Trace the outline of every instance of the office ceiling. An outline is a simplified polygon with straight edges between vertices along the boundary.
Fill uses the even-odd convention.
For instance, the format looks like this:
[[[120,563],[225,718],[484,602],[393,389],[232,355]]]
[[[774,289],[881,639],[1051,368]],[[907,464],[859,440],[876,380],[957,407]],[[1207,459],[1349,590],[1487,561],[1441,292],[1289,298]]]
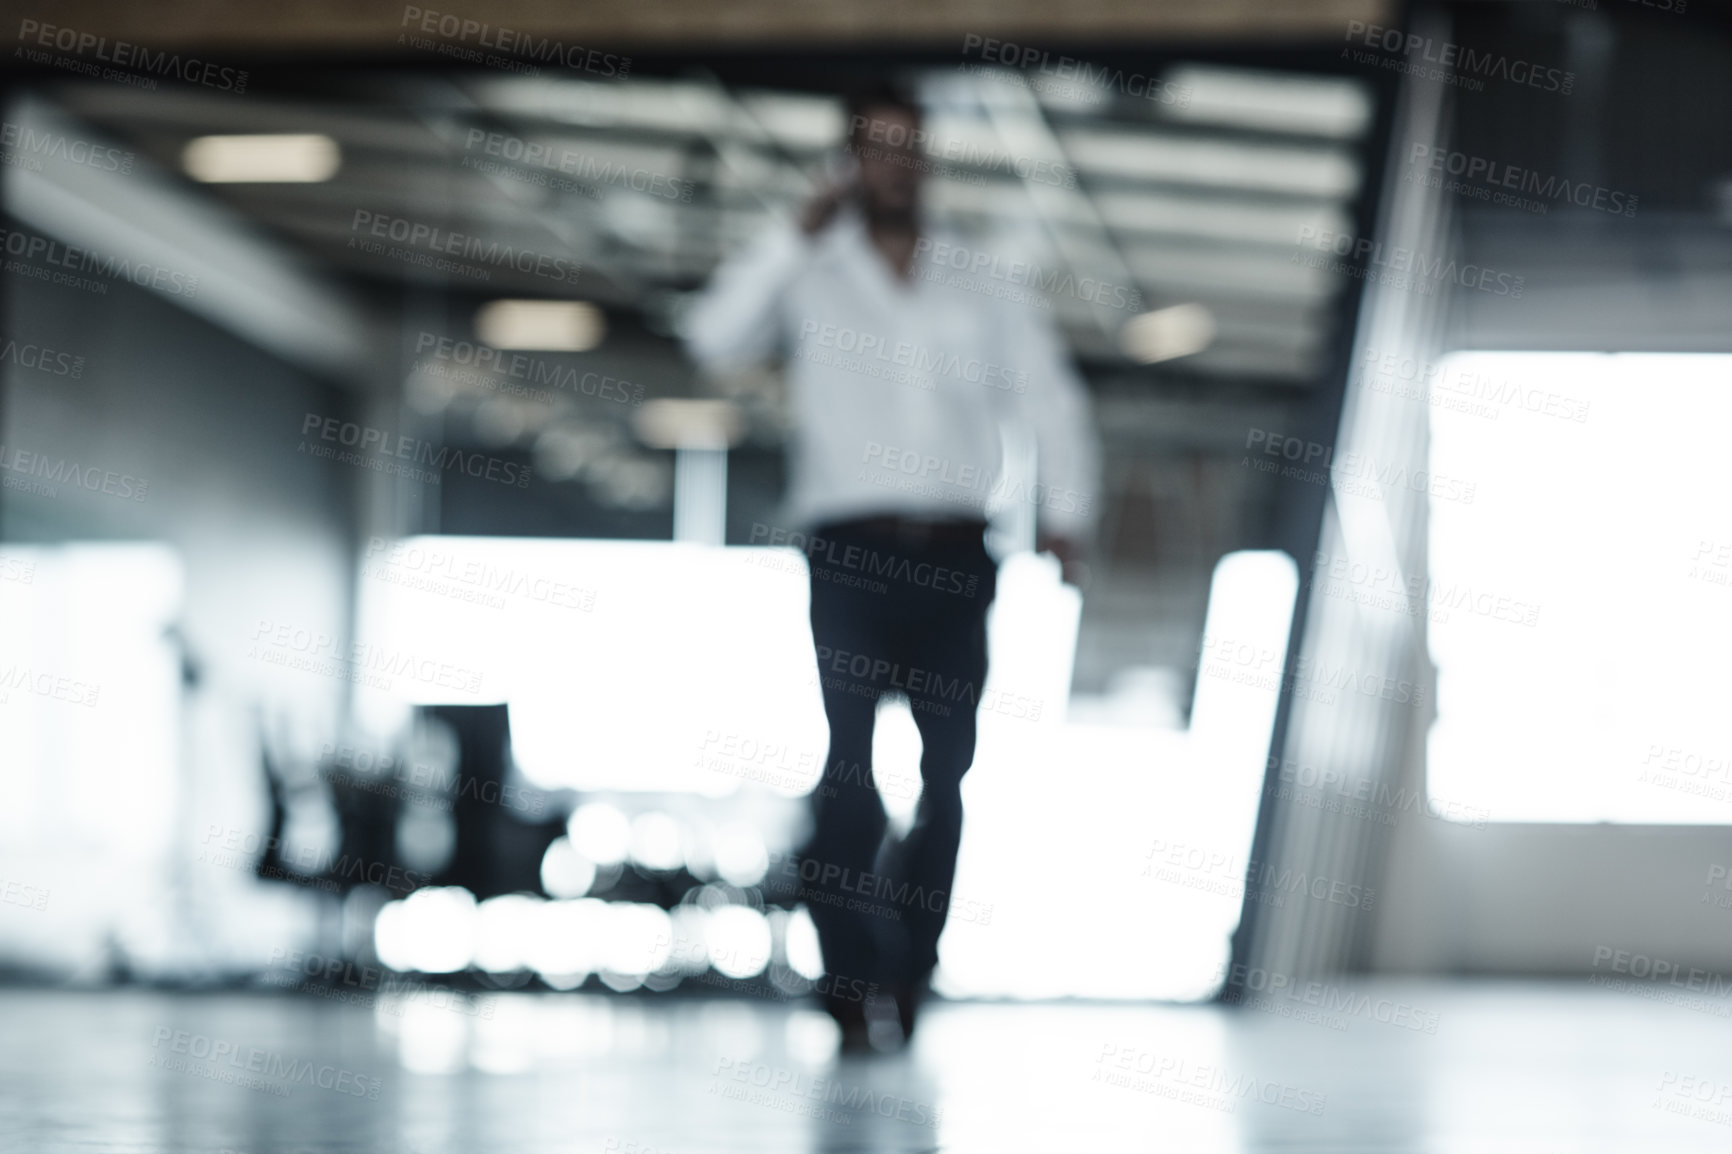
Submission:
[[[114,84],[52,83],[50,95],[74,115],[182,180],[187,143],[210,134],[321,133],[338,142],[342,163],[332,179],[313,183],[219,183],[200,186],[328,271],[362,281],[412,281],[495,295],[574,296],[642,315],[650,328],[665,331],[722,255],[809,196],[844,133],[842,104],[833,93],[727,85],[707,71],[657,77],[558,76],[482,68],[463,72],[363,70],[298,91],[225,92],[167,82],[149,93]],[[1089,302],[1087,290],[1047,294],[1074,349],[1085,361],[1129,368],[1121,328],[1142,310],[1202,304],[1216,328],[1211,344],[1184,364],[1196,373],[1302,386],[1314,381],[1333,325],[1341,278],[1291,261],[1301,228],[1347,231],[1363,178],[1360,147],[1372,117],[1372,96],[1358,79],[1179,64],[1090,84],[1049,75],[1032,84],[1007,82],[999,70],[928,68],[912,76],[928,105],[933,162],[926,202],[936,216],[998,257],[1029,256],[1046,269],[1127,289],[1117,306]],[[495,262],[469,276],[364,249],[372,224],[389,218],[581,266],[572,283]]]

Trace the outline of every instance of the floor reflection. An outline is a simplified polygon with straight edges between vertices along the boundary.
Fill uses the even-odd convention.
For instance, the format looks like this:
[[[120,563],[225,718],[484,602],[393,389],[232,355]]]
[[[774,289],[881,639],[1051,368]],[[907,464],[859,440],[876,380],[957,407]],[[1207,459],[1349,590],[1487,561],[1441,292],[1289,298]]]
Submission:
[[[1322,1005],[1272,1003],[1244,1008],[1095,1004],[935,1004],[910,1050],[892,1056],[838,1058],[833,1025],[819,1012],[793,1003],[529,994],[381,997],[371,1004],[277,995],[174,995],[138,992],[0,991],[0,1149],[57,1154],[121,1151],[131,1154],[698,1154],[715,1151],[843,1153],[970,1150],[1165,1148],[1199,1152],[1578,1150],[1724,1150],[1725,1126],[1666,1087],[1732,1084],[1718,1017],[1578,985],[1416,985],[1335,991]]]

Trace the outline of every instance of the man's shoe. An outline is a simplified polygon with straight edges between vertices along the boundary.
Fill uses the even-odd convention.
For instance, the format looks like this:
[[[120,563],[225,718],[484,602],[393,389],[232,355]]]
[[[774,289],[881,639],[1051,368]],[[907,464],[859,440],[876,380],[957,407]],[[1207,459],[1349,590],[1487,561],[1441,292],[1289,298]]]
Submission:
[[[897,1011],[898,1019],[904,1041],[911,1041],[920,1009],[922,1004],[929,995],[930,989],[930,977],[923,977],[915,981],[895,987],[892,992]]]
[[[871,1040],[869,1025],[863,1019],[857,1023],[841,1024],[842,1034],[838,1049],[839,1053],[844,1056],[854,1056],[869,1055],[876,1052]]]
[[[873,1049],[881,1053],[891,1053],[901,1049],[906,1036],[900,1026],[900,1011],[892,996],[880,992],[868,996],[865,1006],[865,1015],[868,1027],[868,1037]]]
[[[823,1009],[836,1023],[841,1033],[839,1052],[844,1055],[859,1055],[873,1052],[870,1037],[869,1025],[863,1004],[825,995],[822,1000]]]

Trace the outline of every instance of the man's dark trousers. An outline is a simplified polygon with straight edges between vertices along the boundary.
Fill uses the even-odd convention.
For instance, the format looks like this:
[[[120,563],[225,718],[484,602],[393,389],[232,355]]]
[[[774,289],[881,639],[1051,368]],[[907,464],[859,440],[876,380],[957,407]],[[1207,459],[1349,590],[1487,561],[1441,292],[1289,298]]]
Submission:
[[[811,796],[814,829],[800,861],[801,891],[817,929],[827,972],[896,987],[920,983],[936,965],[938,940],[949,908],[962,824],[960,784],[975,755],[977,710],[987,670],[986,616],[996,590],[996,564],[984,546],[984,521],[919,522],[884,516],[818,528],[807,550],[811,579],[811,622],[830,740],[824,774]],[[906,696],[922,741],[922,791],[913,826],[900,843],[886,840],[887,816],[870,770],[877,700],[890,692]]]

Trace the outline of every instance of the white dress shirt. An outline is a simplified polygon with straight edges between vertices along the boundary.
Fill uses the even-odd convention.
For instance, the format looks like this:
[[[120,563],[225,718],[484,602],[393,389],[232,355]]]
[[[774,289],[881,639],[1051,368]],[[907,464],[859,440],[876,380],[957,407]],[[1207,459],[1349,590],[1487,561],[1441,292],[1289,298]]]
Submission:
[[[859,213],[846,209],[812,238],[790,224],[779,224],[722,265],[687,317],[684,340],[691,355],[704,367],[723,371],[783,358],[793,414],[788,519],[803,528],[861,516],[986,517],[1015,502],[1029,503],[1045,531],[1082,537],[1098,508],[1097,451],[1087,395],[1046,312],[943,282],[953,270],[931,260],[924,242],[911,283],[902,281],[872,244]],[[1017,425],[1033,435],[1039,480],[1029,483],[1006,479],[1003,433]]]

